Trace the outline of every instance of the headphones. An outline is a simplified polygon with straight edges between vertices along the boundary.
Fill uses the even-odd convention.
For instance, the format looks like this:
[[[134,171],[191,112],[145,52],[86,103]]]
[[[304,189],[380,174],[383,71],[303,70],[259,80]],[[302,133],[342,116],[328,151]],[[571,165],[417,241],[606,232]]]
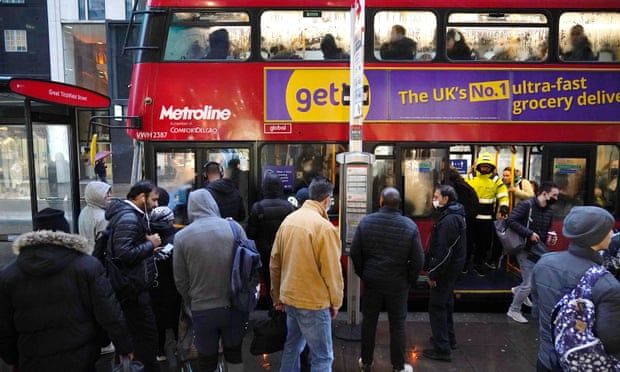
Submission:
[[[207,172],[207,168],[215,166],[217,166],[218,171],[221,179],[224,175],[224,170],[221,165],[217,162],[213,161],[209,161],[203,165],[203,175],[206,170]]]

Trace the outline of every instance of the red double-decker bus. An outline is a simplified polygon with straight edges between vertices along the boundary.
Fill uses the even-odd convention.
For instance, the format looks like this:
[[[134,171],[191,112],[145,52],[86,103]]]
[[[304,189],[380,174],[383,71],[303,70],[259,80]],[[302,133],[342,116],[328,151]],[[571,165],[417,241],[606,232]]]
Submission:
[[[447,165],[466,175],[481,151],[495,153],[499,175],[509,166],[531,182],[551,180],[561,185],[561,200],[554,207],[560,248],[567,246],[561,235],[561,220],[573,205],[599,205],[619,216],[618,168],[620,135],[620,11],[616,0],[562,1],[446,1],[366,1],[363,149],[375,155],[373,193],[376,206],[381,188],[394,185],[404,194],[403,213],[417,221],[425,239],[432,225],[432,192]],[[260,181],[265,171],[280,173],[289,196],[305,186],[313,176],[322,175],[335,181],[339,173],[334,155],[347,150],[349,106],[350,1],[293,0],[231,1],[217,0],[149,0],[145,9],[135,12],[135,22],[140,26],[127,115],[138,117],[142,129],[129,131],[144,146],[144,174],[177,196],[171,203],[183,206],[185,189],[202,186],[202,164],[215,160],[233,174],[248,207],[261,196]],[[515,280],[500,269],[497,274],[460,282],[457,293],[506,293]]]

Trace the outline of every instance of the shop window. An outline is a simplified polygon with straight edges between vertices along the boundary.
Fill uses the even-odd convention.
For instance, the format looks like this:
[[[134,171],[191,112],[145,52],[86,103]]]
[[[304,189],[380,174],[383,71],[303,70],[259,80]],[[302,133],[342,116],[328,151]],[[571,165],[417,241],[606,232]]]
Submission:
[[[454,13],[449,15],[446,39],[446,51],[448,59],[458,61],[477,61],[488,62],[492,61],[513,62],[539,62],[547,60],[548,48],[549,27],[547,23],[547,17],[543,14],[472,13]]]
[[[616,62],[620,61],[620,13],[616,12],[568,12],[561,14],[559,22],[559,53],[562,60],[569,62]]]
[[[106,47],[105,24],[63,24],[63,45],[65,82],[96,91],[104,95],[108,95],[108,76]]]
[[[398,61],[429,61],[434,59],[436,54],[436,44],[437,20],[434,13],[427,11],[380,11],[375,15],[374,22],[374,45],[373,49],[375,57],[380,60]]]
[[[205,11],[203,12],[186,12],[173,14],[167,38],[164,59],[169,61],[174,60],[198,60],[237,61],[246,60],[250,57],[251,30],[249,16],[246,12],[221,12]]]
[[[27,41],[27,30],[4,30],[5,52],[28,52]]]
[[[28,164],[26,132],[24,126],[14,126],[0,125],[0,203],[3,209],[3,221],[0,225],[0,234],[11,234],[28,232],[32,230],[32,226],[30,204],[30,192]]]
[[[617,190],[620,154],[618,146],[610,145],[601,145],[597,147],[596,174],[596,179],[594,191],[594,200],[596,204],[606,209],[612,213],[616,212],[618,207],[618,188]]]
[[[291,10],[289,11],[265,11],[261,16],[261,55],[263,59],[270,60],[344,60],[349,58],[350,44],[350,14],[348,10]]]
[[[409,148],[403,149],[402,166],[402,173],[404,177],[404,210],[405,214],[412,217],[427,216],[431,214],[433,210],[432,202],[434,187],[438,182],[442,166],[448,158],[448,150],[445,148]]]

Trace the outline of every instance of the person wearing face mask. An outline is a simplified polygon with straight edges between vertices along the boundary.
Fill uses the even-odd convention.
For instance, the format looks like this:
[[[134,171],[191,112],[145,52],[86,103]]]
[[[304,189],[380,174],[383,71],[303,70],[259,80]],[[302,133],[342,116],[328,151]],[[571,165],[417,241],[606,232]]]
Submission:
[[[80,213],[78,221],[78,230],[80,235],[86,238],[91,246],[94,246],[95,241],[98,234],[106,229],[108,222],[105,217],[105,211],[110,204],[111,192],[111,186],[105,182],[93,181],[88,184],[85,189],[84,195],[87,206]]]
[[[300,371],[300,354],[306,344],[310,347],[312,371],[331,371],[334,358],[331,320],[335,318],[342,304],[344,285],[340,262],[341,244],[337,228],[329,221],[327,213],[332,201],[333,185],[325,179],[314,179],[309,186],[309,199],[297,210],[286,217],[277,231],[270,257],[271,293],[275,309],[287,312],[287,336],[282,357],[280,372]]]
[[[479,202],[477,213],[471,224],[468,234],[471,238],[468,247],[468,261],[473,257],[474,270],[480,276],[484,276],[490,270],[495,269],[501,253],[501,246],[493,244],[495,232],[493,222],[494,218],[503,218],[508,214],[509,206],[508,190],[499,176],[495,174],[496,165],[494,156],[487,152],[482,152],[476,162],[475,175],[469,175],[467,182],[476,192]]]
[[[391,186],[382,190],[379,202],[381,207],[379,211],[368,215],[361,220],[356,230],[351,247],[351,256],[356,274],[361,278],[364,284],[362,335],[362,355],[358,362],[361,372],[370,371],[374,359],[375,337],[378,317],[384,303],[388,313],[390,333],[390,357],[393,371],[413,371],[412,366],[405,363],[406,338],[405,329],[405,321],[407,313],[407,301],[410,287],[415,284],[424,259],[418,226],[411,220],[403,215],[399,207],[401,200],[399,191]]]
[[[545,254],[534,267],[532,278],[533,316],[538,318],[540,338],[537,366],[537,371],[559,371],[559,357],[554,347],[552,316],[554,308],[563,295],[575,288],[582,277],[592,266],[604,264],[599,252],[608,248],[613,235],[614,217],[601,207],[585,206],[572,208],[564,220],[562,233],[570,241],[568,250]],[[596,320],[593,331],[601,341],[607,354],[620,358],[620,282],[608,271],[592,285],[591,300],[595,307]]]
[[[122,289],[117,289],[116,293],[127,321],[128,327],[135,344],[135,359],[143,363],[146,371],[158,371],[156,363],[156,357],[158,346],[158,337],[154,314],[150,304],[150,296],[148,291],[155,281],[157,274],[153,256],[162,249],[160,236],[151,232],[149,221],[149,213],[158,206],[159,194],[155,185],[149,181],[143,180],[132,186],[127,195],[127,199],[112,202],[106,211],[105,216],[109,223],[109,235],[111,259],[119,266],[123,275],[130,280],[131,284]]]
[[[531,307],[533,303],[528,299],[531,289],[531,276],[534,265],[547,250],[547,245],[555,245],[558,237],[549,234],[553,218],[553,212],[551,207],[559,198],[559,186],[551,182],[543,182],[539,188],[537,196],[519,204],[508,217],[506,221],[508,227],[527,240],[526,248],[515,256],[519,264],[522,280],[520,285],[511,289],[514,295],[513,300],[506,315],[516,322],[524,324],[529,322],[521,313],[522,304]]]
[[[466,213],[464,207],[458,201],[457,193],[453,187],[448,185],[441,185],[434,190],[433,204],[439,213],[431,235],[430,245],[427,258],[428,274],[428,282],[430,289],[428,312],[433,336],[431,338],[432,349],[423,349],[423,356],[432,359],[447,361],[451,361],[451,350],[456,349],[456,340],[452,316],[454,303],[453,292],[455,284],[466,258],[467,243],[466,226]]]

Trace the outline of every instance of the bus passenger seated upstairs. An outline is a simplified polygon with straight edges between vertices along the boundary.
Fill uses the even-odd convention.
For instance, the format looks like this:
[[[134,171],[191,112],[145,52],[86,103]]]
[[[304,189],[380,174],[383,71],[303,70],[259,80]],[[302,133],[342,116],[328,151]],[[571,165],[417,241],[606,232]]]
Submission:
[[[583,26],[578,24],[571,27],[570,32],[570,37],[571,51],[564,53],[562,56],[564,60],[575,61],[591,61],[596,60],[596,57],[594,56],[590,42],[585,34]]]
[[[219,29],[209,34],[209,51],[206,56],[206,59],[227,59],[229,55],[230,44],[228,31],[225,29]]]
[[[470,48],[467,44],[462,33],[454,29],[452,29],[447,32],[446,41],[447,55],[449,59],[454,60],[471,60],[472,52]]]
[[[336,43],[334,36],[331,34],[326,34],[321,42],[320,46],[323,56],[325,60],[344,59],[348,58],[347,54],[343,52],[342,48],[339,48]]]
[[[380,50],[380,55],[382,59],[391,60],[413,60],[415,56],[417,45],[415,41],[405,36],[406,32],[405,28],[400,25],[394,25],[391,30],[390,37],[390,41],[381,45]]]

